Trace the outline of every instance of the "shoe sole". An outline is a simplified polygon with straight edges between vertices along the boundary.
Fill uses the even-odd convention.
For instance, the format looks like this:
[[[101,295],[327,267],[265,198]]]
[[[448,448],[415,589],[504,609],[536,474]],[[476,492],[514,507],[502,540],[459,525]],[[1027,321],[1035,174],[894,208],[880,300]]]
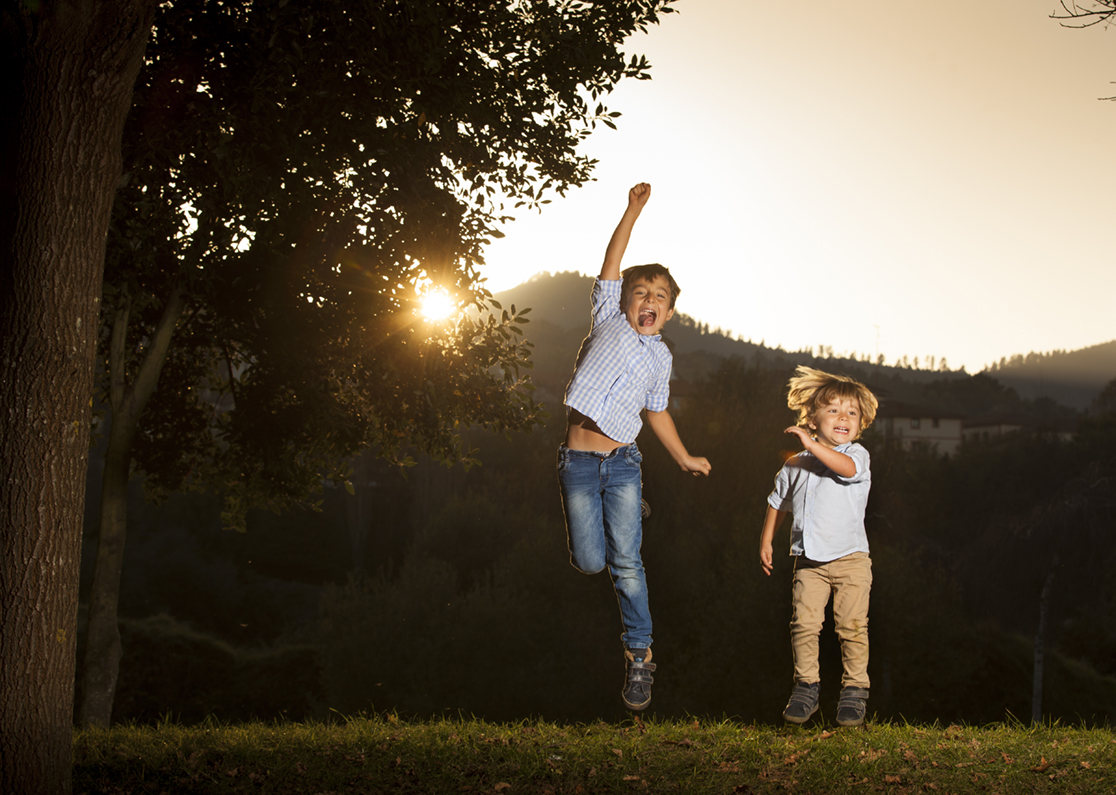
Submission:
[[[797,718],[792,716],[788,716],[785,712],[783,715],[784,720],[797,725],[801,725],[809,721],[818,710],[818,706],[816,706],[803,718]]]

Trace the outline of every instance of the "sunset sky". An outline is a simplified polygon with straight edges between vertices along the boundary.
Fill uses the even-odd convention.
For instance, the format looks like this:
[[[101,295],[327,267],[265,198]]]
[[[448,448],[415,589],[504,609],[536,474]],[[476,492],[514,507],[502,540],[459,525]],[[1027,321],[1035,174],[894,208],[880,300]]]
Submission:
[[[599,161],[595,182],[503,228],[507,236],[488,247],[485,274],[491,291],[508,289],[542,271],[578,270],[594,276],[632,183],[648,181],[654,192],[634,232],[625,265],[658,260],[669,267],[683,289],[677,309],[741,338],[787,349],[828,346],[836,353],[934,358],[973,372],[1014,353],[1078,349],[1116,338],[1116,237],[1113,219],[1116,188],[1116,102],[1098,100],[1116,94],[1116,30],[1067,30],[1049,16],[1059,10],[1056,0],[939,0],[933,3],[813,0],[784,3],[743,0],[682,0],[658,27],[627,42],[626,51],[648,55],[653,81],[625,81],[607,103],[622,114],[616,132],[600,127],[584,150]]]

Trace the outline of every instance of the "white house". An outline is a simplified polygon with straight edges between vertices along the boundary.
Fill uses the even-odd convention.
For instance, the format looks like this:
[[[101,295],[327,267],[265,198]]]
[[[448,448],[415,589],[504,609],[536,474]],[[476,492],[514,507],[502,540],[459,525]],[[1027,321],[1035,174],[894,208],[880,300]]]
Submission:
[[[886,399],[881,400],[873,427],[887,439],[908,449],[916,445],[925,445],[945,455],[953,455],[959,448],[963,440],[962,414]]]

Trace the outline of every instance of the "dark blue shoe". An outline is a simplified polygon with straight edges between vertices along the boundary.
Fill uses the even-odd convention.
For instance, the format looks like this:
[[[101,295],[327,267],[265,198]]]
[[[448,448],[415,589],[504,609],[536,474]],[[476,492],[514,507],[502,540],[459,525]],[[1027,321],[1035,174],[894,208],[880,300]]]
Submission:
[[[783,712],[784,719],[790,723],[803,724],[817,711],[819,698],[820,682],[808,683],[797,682],[794,686],[787,705]]]
[[[837,724],[841,726],[859,726],[864,723],[866,714],[866,704],[869,694],[868,689],[856,687],[846,687],[841,690],[836,719]]]
[[[653,682],[652,674],[657,666],[651,662],[652,654],[650,649],[629,649],[625,651],[626,667],[626,674],[622,698],[627,708],[637,711],[645,709],[649,705],[651,698],[651,686]]]

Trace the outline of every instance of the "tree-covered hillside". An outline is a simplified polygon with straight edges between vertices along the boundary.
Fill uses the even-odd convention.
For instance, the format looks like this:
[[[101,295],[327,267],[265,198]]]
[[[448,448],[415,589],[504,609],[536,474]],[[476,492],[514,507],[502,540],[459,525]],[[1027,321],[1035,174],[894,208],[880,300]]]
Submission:
[[[878,393],[893,400],[928,406],[970,417],[1000,415],[1064,420],[1085,409],[1106,383],[1116,377],[1116,341],[1077,351],[1012,357],[1000,365],[977,374],[949,369],[943,360],[923,369],[912,363],[886,363],[867,357],[851,358],[836,356],[823,346],[798,352],[733,338],[684,312],[686,291],[682,292],[675,317],[664,327],[663,337],[675,355],[675,378],[692,382],[714,371],[725,356],[763,365],[808,364],[838,369],[868,382]],[[534,346],[534,380],[542,389],[541,397],[557,404],[568,380],[579,345],[588,330],[591,277],[574,272],[540,273],[519,286],[495,295],[506,306],[529,307],[531,323],[525,327],[526,337]]]
[[[1073,351],[1054,351],[1046,353],[1013,354],[988,367],[988,373],[1002,383],[1015,389],[1021,396],[1029,398],[1048,397],[1079,410],[1088,408],[1090,402],[1103,387],[1116,376],[1116,340]]]
[[[541,718],[578,721],[621,717],[619,627],[608,577],[587,577],[570,568],[553,462],[564,428],[561,413],[546,399],[550,421],[528,435],[466,434],[483,464],[466,472],[424,460],[404,474],[379,465],[364,469],[354,496],[328,489],[322,513],[251,514],[245,536],[221,530],[215,507],[181,496],[168,508],[139,509],[120,606],[135,652],[126,652],[121,669],[121,717],[155,721],[166,710],[194,719],[210,712],[227,719],[396,710],[404,715],[469,714],[495,719]],[[872,453],[873,484],[867,517],[874,567],[870,709],[882,717],[980,722],[1031,715],[1036,636],[1045,652],[1041,713],[1067,721],[1116,719],[1116,540],[1110,532],[1116,516],[1116,415],[1110,412],[1084,418],[1075,440],[1035,432],[964,445],[952,458],[893,446],[871,430],[863,441]],[[656,680],[653,712],[661,716],[727,715],[778,722],[789,682],[789,567],[780,555],[772,578],[761,574],[757,549],[766,495],[788,449],[785,385],[796,361],[773,355],[712,359],[674,415],[689,449],[713,462],[710,478],[685,478],[650,434],[639,439],[644,456],[644,493],[653,508],[645,527],[644,555],[655,623]],[[1024,400],[986,375],[903,382],[903,369],[840,361],[811,361],[839,372],[861,367],[887,387],[971,404],[1001,402],[1040,412],[1050,405]],[[526,325],[527,336],[571,361],[584,330],[558,330],[549,344],[546,319]],[[830,628],[823,633],[823,704],[833,697],[841,660]],[[785,533],[776,538],[776,552],[787,549]]]

